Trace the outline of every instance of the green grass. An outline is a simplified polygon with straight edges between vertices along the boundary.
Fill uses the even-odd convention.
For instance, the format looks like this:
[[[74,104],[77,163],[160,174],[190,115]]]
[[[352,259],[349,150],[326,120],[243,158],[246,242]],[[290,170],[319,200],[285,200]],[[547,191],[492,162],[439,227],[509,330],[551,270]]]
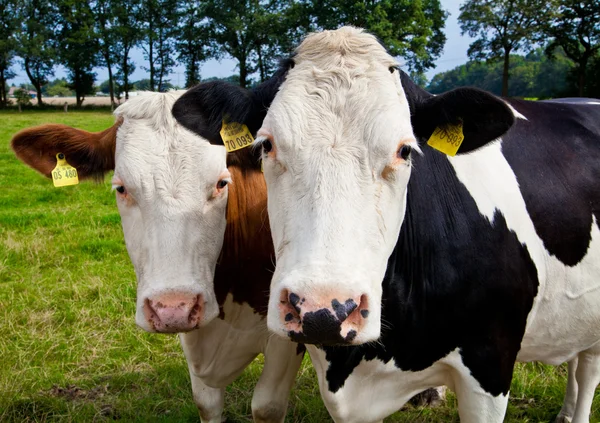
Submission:
[[[109,420],[178,422],[199,421],[192,397],[185,361],[175,336],[148,334],[134,326],[135,276],[124,246],[119,217],[108,179],[104,184],[82,183],[74,187],[54,188],[51,182],[19,162],[9,149],[10,137],[20,129],[43,123],[63,123],[93,131],[102,130],[112,124],[114,118],[108,112],[25,112],[21,114],[14,112],[0,112],[0,422],[42,421],[67,421],[80,422]],[[560,408],[566,381],[566,369],[533,364],[517,366],[506,422],[549,422]],[[287,422],[319,422],[330,421],[318,393],[315,374],[306,358],[291,396]],[[227,391],[225,415],[229,422],[245,422],[251,419],[250,405],[252,389],[258,378],[262,361],[260,357]],[[456,401],[451,394],[446,406],[436,409],[409,407],[386,420],[390,422],[457,422]],[[596,405],[592,421],[600,421],[600,412]]]

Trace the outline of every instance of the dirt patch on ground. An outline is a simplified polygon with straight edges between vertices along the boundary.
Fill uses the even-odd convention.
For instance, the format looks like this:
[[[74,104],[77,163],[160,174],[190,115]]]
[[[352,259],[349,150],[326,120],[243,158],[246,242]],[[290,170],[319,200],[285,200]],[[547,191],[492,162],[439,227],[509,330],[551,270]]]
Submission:
[[[50,395],[59,398],[63,398],[71,401],[78,400],[88,400],[92,401],[104,397],[108,392],[108,385],[97,386],[91,389],[85,389],[78,387],[75,385],[67,385],[65,388],[53,385],[49,392]]]

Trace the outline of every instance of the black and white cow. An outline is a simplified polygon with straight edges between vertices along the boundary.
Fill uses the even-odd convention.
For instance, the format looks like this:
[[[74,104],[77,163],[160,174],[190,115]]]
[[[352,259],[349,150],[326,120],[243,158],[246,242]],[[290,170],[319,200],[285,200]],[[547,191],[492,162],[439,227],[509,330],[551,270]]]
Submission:
[[[280,87],[251,92],[231,87],[227,95],[215,99],[214,92],[226,93],[222,84],[202,85],[184,96],[174,105],[174,115],[185,126],[217,144],[222,115],[246,123],[258,133],[268,191],[268,210],[278,265],[271,283],[268,325],[277,334],[308,343],[326,406],[337,422],[377,422],[396,410],[414,393],[444,383],[456,392],[462,422],[494,423],[503,421],[515,361],[541,361],[556,365],[570,360],[571,377],[560,420],[587,423],[595,389],[600,377],[600,105],[503,100],[477,89],[460,88],[435,97],[411,82],[373,36],[349,27],[308,36],[274,79]],[[450,158],[425,144],[436,128],[459,128],[465,133],[457,155]]]

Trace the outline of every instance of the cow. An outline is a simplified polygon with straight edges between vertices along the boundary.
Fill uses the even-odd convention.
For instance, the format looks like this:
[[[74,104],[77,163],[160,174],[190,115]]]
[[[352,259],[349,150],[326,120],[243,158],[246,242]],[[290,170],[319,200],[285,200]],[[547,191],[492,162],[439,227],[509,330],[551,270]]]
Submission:
[[[250,91],[216,82],[192,89],[175,103],[173,113],[180,123],[216,145],[222,116],[256,130],[268,192],[268,211],[276,256],[276,268],[272,281],[267,323],[273,333],[306,343],[319,380],[321,394],[332,417],[339,422],[378,422],[402,406],[414,393],[436,385],[447,385],[456,392],[461,422],[498,423],[504,419],[515,361],[540,361],[554,365],[569,362],[569,387],[558,421],[587,422],[600,371],[600,105],[502,99],[475,88],[460,88],[435,96],[416,86],[373,36],[357,28],[347,27],[309,35],[277,72],[277,89]],[[214,92],[229,93],[216,99]]]
[[[270,279],[273,271],[272,244],[266,212],[266,186],[252,149],[226,155],[224,147],[211,145],[176,122],[170,110],[181,92],[147,93],[131,99],[115,110],[116,123],[105,131],[92,133],[62,125],[49,124],[23,130],[14,136],[11,144],[18,158],[44,175],[49,177],[56,163],[56,154],[63,153],[68,163],[76,168],[80,179],[97,178],[114,169],[113,185],[121,218],[126,246],[137,275],[136,324],[146,331],[164,333],[177,332],[188,364],[194,398],[202,422],[221,423],[224,404],[224,389],[262,352],[266,362],[252,398],[252,415],[256,422],[283,422],[289,395],[304,354],[303,347],[286,339],[269,336],[265,320]]]

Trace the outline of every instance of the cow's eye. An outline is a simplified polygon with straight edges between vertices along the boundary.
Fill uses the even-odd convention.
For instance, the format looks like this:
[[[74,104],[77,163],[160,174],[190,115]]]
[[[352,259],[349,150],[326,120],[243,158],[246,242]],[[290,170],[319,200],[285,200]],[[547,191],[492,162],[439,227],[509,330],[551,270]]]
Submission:
[[[219,180],[217,184],[217,189],[220,190],[224,189],[227,185],[230,182],[226,180]]]
[[[410,156],[412,149],[413,148],[409,145],[404,145],[398,150],[397,155],[397,157],[403,159],[403,160],[407,160]]]
[[[120,185],[121,186],[117,186],[115,189],[118,193],[124,195],[126,192],[126,190],[124,186]]]
[[[272,143],[267,139],[268,140],[264,140],[262,144],[263,150],[267,154],[272,151],[273,147]]]

